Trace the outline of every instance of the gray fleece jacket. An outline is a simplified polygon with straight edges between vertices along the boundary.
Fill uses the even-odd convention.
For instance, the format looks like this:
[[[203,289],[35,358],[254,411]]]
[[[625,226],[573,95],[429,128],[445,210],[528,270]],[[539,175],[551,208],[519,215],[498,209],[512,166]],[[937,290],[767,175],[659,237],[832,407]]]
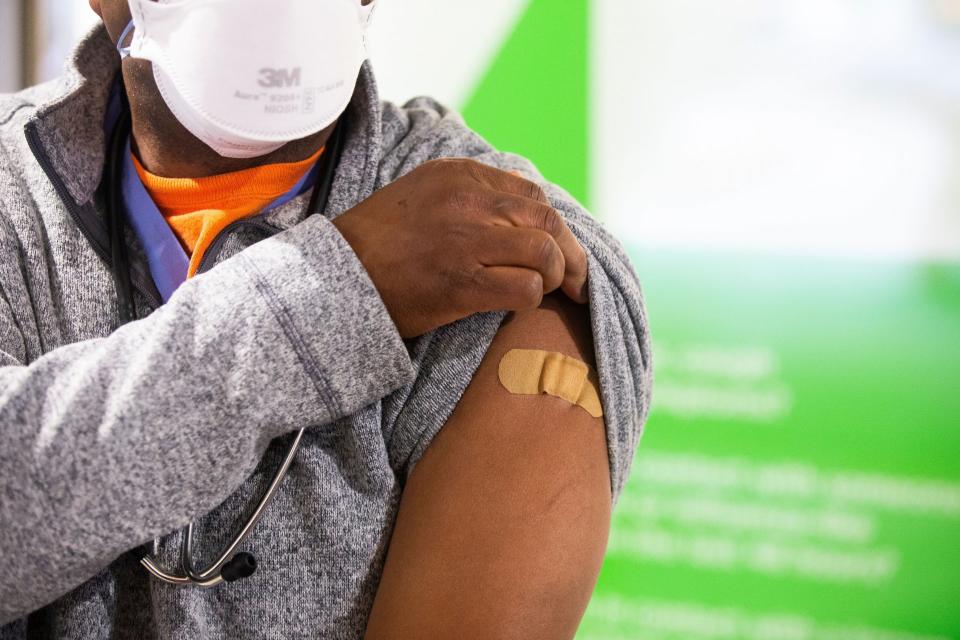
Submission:
[[[625,482],[650,402],[651,367],[646,321],[638,279],[621,246],[566,191],[546,183],[528,160],[492,149],[453,112],[425,97],[400,106],[379,100],[369,62],[363,68],[348,113],[350,125],[326,212],[306,218],[307,195],[225,232],[211,269],[186,283],[161,306],[141,248],[132,234],[128,241],[139,320],[119,328],[102,209],[96,194],[105,161],[104,111],[119,61],[103,28],[96,29],[79,45],[62,79],[0,98],[0,568],[0,638],[361,637],[377,587],[402,488],[412,469],[455,407],[505,316],[502,312],[477,314],[414,340],[402,340],[362,265],[330,220],[429,158],[467,156],[539,181],[589,253],[590,304],[615,500]],[[280,462],[290,431],[310,426],[299,455],[273,503],[246,543],[265,566],[249,579],[209,590],[173,587],[151,580],[137,562],[152,550],[164,566],[178,567],[179,527],[198,521],[197,563],[205,563],[233,533]]]

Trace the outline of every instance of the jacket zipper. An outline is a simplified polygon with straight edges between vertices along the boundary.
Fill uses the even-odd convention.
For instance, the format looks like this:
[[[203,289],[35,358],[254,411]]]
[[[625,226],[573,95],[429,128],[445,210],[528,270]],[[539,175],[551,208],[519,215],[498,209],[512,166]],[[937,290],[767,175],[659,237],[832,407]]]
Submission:
[[[74,223],[94,251],[108,266],[112,268],[112,260],[107,250],[99,244],[80,215],[79,208],[42,151],[35,128],[31,125],[26,131],[28,145],[37,161],[50,180],[59,197],[64,204]],[[215,237],[198,266],[197,275],[213,267],[212,258],[217,255],[230,232],[245,226],[265,231],[270,235],[278,233],[281,229],[262,220],[265,212],[252,218],[233,222],[226,227]],[[131,281],[139,292],[157,309],[162,303],[136,274],[131,274]]]
[[[108,267],[112,269],[112,259],[107,250],[99,244],[84,222],[78,206],[41,149],[34,126],[27,126],[26,133],[28,145],[37,161],[51,182],[60,199],[64,204],[74,223],[98,256],[106,263]],[[157,298],[136,274],[131,274],[131,282],[142,295],[157,308],[163,303]]]
[[[250,227],[267,232],[271,236],[281,231],[281,229],[262,220],[265,212],[248,219],[235,221],[226,226],[213,240],[206,251],[198,266],[196,274],[201,274],[214,266],[214,261],[219,253],[226,238],[233,231],[242,227]]]

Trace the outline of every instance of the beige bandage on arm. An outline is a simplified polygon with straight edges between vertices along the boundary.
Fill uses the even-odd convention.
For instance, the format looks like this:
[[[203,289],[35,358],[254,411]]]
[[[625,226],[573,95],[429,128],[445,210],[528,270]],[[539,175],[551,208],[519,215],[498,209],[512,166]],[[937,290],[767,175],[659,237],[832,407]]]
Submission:
[[[557,352],[539,350],[513,349],[505,354],[499,364],[499,379],[503,387],[513,395],[537,395],[544,393],[563,399],[586,410],[592,417],[601,417],[603,412],[598,390],[599,384],[596,371],[584,362]]]

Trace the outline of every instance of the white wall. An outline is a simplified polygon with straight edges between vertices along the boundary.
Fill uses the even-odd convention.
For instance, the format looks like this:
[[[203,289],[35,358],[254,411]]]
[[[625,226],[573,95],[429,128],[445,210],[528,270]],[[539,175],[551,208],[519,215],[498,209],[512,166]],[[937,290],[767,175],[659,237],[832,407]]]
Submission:
[[[10,92],[18,90],[21,84],[21,63],[20,52],[21,48],[20,31],[21,22],[20,5],[16,0],[0,0],[0,92]]]
[[[94,14],[85,0],[30,0],[35,3],[39,24],[39,30],[36,40],[43,45],[36,67],[37,80],[41,82],[55,77],[59,75],[68,56],[81,36],[98,21],[98,17]]]
[[[430,95],[455,108],[462,105],[528,4],[529,0],[379,0],[369,36],[371,57],[383,97],[399,103],[417,95]]]
[[[960,3],[911,0],[746,0],[718,3],[711,0],[602,0],[596,3],[594,70],[596,119],[594,186],[598,209],[621,236],[634,244],[745,249],[749,251],[960,259]]]

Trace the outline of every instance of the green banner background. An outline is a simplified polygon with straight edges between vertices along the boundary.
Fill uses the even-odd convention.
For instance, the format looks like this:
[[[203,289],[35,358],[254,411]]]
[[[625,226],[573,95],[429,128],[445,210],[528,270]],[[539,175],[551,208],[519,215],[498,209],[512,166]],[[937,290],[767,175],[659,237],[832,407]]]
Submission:
[[[655,345],[654,406],[627,491],[617,510],[606,564],[580,633],[580,638],[727,638],[807,640],[958,638],[960,629],[960,266],[952,265],[647,250],[630,249],[645,287]],[[526,154],[551,178],[589,205],[589,13],[586,0],[534,0],[463,110],[468,122],[500,148]]]

